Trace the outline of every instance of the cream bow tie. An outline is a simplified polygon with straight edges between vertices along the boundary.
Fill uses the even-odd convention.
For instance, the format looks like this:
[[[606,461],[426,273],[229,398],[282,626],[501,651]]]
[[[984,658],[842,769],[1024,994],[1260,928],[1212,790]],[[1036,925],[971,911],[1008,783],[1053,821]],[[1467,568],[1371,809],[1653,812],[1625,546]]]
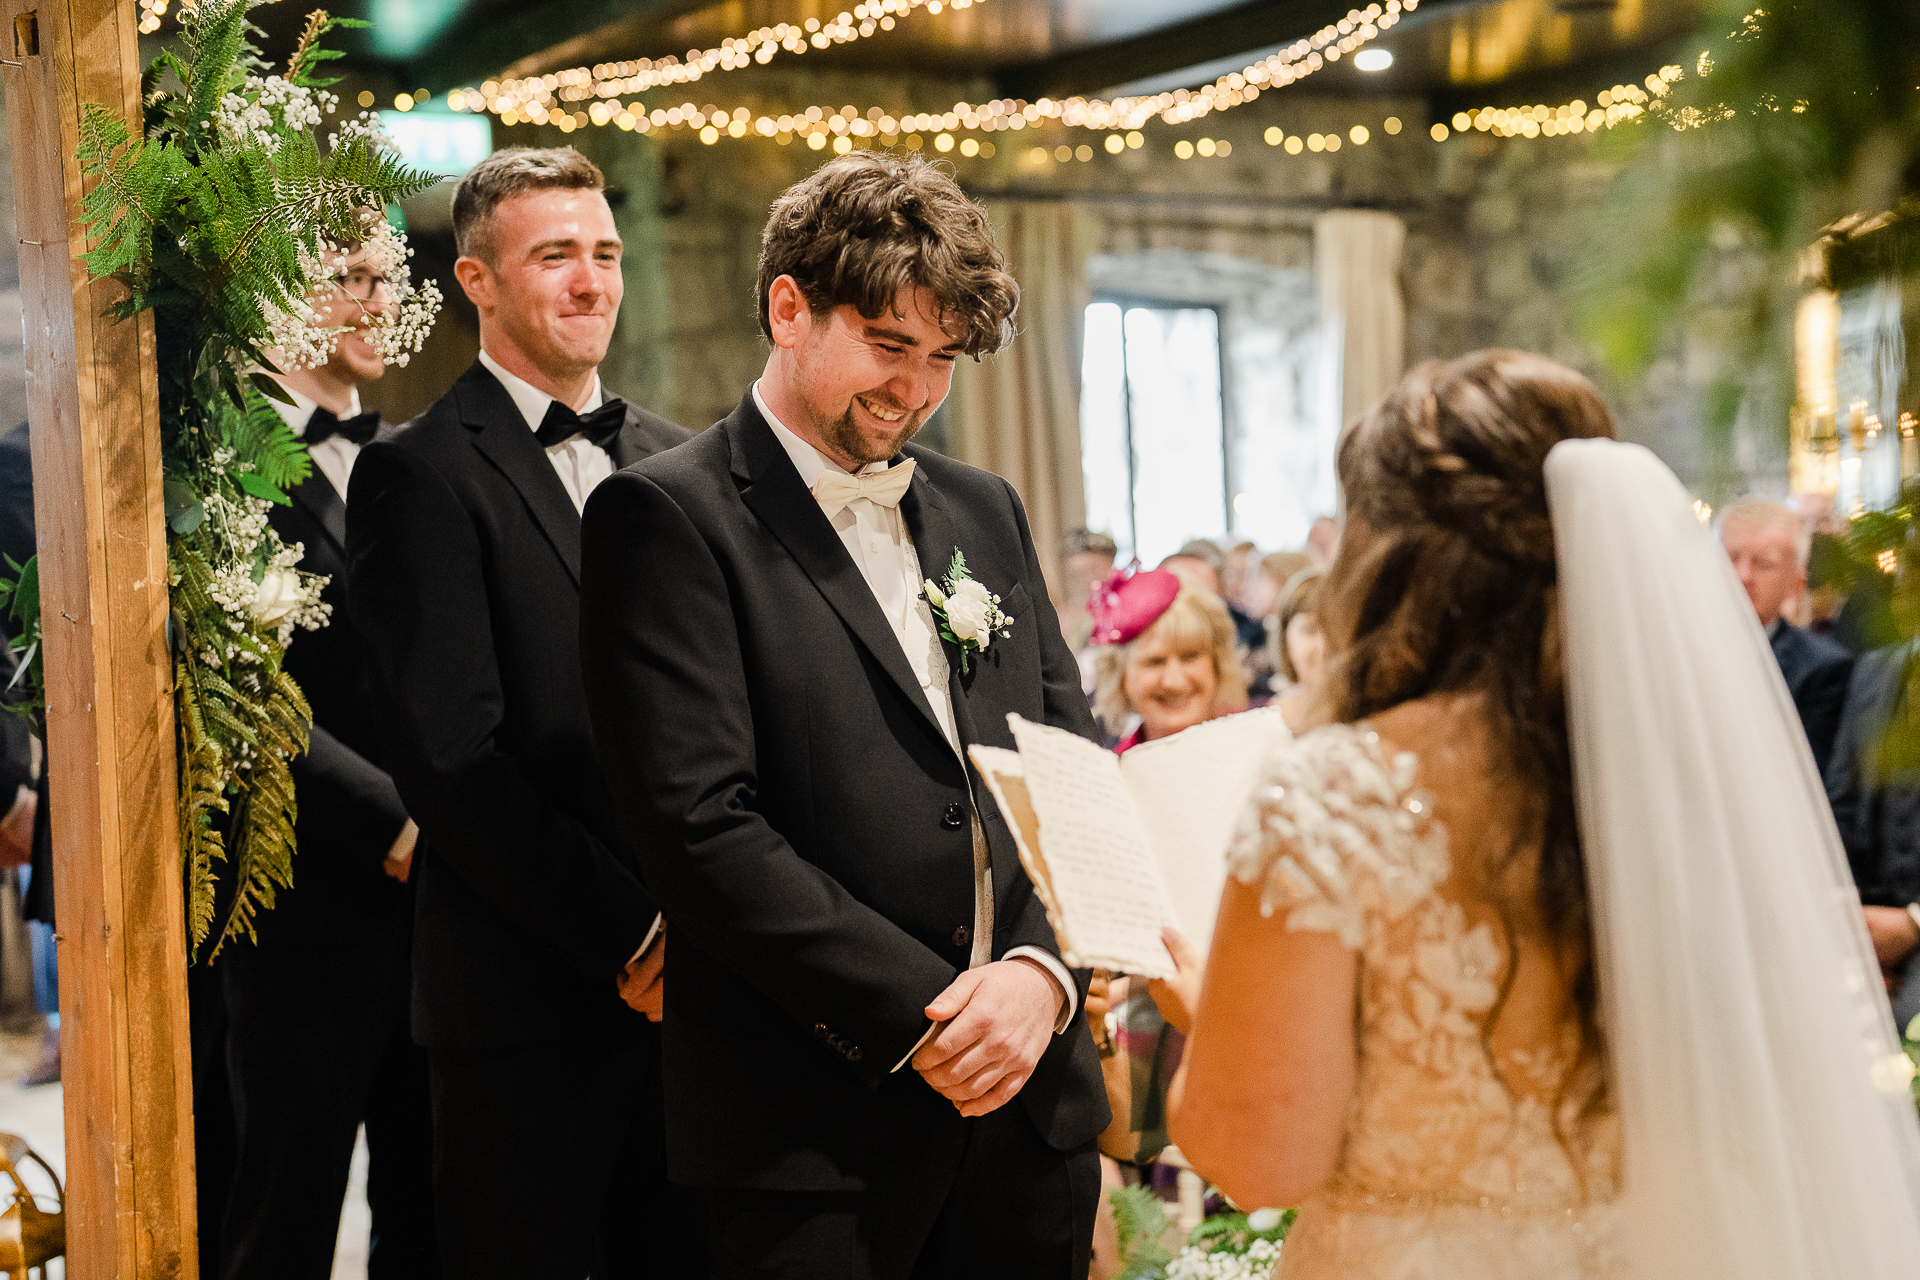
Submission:
[[[814,482],[811,491],[829,520],[835,517],[852,501],[858,498],[865,498],[881,506],[895,508],[908,489],[915,469],[915,462],[911,459],[879,471],[852,476],[836,469],[825,471]]]

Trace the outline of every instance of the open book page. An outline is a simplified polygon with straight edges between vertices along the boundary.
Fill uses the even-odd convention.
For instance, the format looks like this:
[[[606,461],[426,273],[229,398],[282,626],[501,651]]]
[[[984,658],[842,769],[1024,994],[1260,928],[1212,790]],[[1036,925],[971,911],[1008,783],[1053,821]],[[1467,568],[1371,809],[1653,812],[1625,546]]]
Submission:
[[[1040,848],[1037,816],[1034,812],[1021,758],[1017,751],[977,744],[968,747],[968,753],[1011,828],[1019,859],[1035,888],[1057,937],[1065,937],[1064,919]]]
[[[1225,882],[1227,850],[1262,767],[1270,754],[1292,736],[1279,707],[1269,707],[1207,721],[1163,740],[1141,744],[1119,758],[1121,773],[1157,858],[1177,925],[1204,954],[1208,950]]]
[[[1159,934],[1163,925],[1176,922],[1156,858],[1113,753],[1072,733],[1009,716],[1042,842],[1044,866],[1065,927],[1055,924],[1063,955],[1070,965],[1152,976],[1172,976],[1172,963]]]

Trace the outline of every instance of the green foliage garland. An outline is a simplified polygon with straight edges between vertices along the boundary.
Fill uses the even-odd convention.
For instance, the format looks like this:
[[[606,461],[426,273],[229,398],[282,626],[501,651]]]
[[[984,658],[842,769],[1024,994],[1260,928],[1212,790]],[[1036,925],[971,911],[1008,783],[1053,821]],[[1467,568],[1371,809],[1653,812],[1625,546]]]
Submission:
[[[1260,1209],[1250,1214],[1239,1211],[1215,1188],[1210,1188],[1207,1199],[1212,1208],[1190,1232],[1184,1247],[1176,1254],[1165,1241],[1173,1225],[1162,1202],[1150,1187],[1136,1185],[1116,1189],[1108,1195],[1117,1231],[1121,1280],[1265,1280],[1275,1268],[1280,1247],[1297,1216],[1297,1210]]]
[[[374,212],[432,185],[435,176],[404,167],[368,115],[343,123],[323,151],[314,130],[336,105],[317,71],[340,54],[318,44],[335,27],[361,25],[313,12],[287,67],[276,75],[261,59],[247,13],[265,0],[208,0],[183,10],[179,44],[156,57],[145,78],[144,138],[98,104],[85,105],[78,159],[93,184],[83,206],[90,272],[120,281],[128,293],[108,314],[123,320],[151,307],[155,318],[171,609],[169,620],[179,755],[179,827],[193,947],[254,935],[254,919],[291,880],[296,808],[289,762],[308,745],[310,709],[281,662],[295,628],[325,625],[324,579],[297,569],[302,548],[285,546],[267,523],[266,510],[311,473],[306,448],[268,401],[288,397],[262,370],[322,363],[341,327],[309,301],[335,277],[347,245],[366,245],[398,287],[398,312],[377,318],[372,339],[389,359],[404,364],[438,309],[437,291],[404,286],[404,241]],[[13,611],[29,704],[40,699],[33,565],[0,598]],[[215,863],[231,863],[232,897],[216,930]]]

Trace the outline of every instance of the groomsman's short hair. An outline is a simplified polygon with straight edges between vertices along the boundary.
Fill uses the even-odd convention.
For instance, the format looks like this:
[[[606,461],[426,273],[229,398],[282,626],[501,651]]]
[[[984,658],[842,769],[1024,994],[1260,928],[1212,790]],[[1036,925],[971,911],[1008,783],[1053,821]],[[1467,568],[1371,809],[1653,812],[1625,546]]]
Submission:
[[[491,223],[495,210],[505,200],[531,192],[550,189],[605,190],[604,175],[596,165],[571,147],[549,148],[510,147],[497,150],[463,176],[453,195],[452,216],[457,253],[491,262]]]
[[[870,320],[889,312],[903,292],[918,286],[930,291],[938,309],[935,321],[954,335],[964,351],[976,357],[997,351],[1010,341],[1020,293],[993,238],[986,212],[966,196],[946,170],[917,156],[861,151],[833,160],[786,192],[774,203],[764,234],[758,274],[758,315],[763,332],[771,339],[768,298],[772,283],[784,274],[794,278],[811,309],[823,312],[848,304]]]

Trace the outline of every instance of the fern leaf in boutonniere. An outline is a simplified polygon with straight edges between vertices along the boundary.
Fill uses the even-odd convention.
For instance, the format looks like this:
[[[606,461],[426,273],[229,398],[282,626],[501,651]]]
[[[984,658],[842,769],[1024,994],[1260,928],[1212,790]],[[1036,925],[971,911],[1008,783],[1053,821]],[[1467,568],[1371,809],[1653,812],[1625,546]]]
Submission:
[[[971,577],[962,551],[956,545],[943,587],[930,578],[924,581],[924,593],[944,639],[953,643],[960,650],[962,676],[970,673],[970,655],[984,652],[994,636],[1010,638],[1010,628],[1015,619],[1000,610],[1001,596],[992,593]]]

